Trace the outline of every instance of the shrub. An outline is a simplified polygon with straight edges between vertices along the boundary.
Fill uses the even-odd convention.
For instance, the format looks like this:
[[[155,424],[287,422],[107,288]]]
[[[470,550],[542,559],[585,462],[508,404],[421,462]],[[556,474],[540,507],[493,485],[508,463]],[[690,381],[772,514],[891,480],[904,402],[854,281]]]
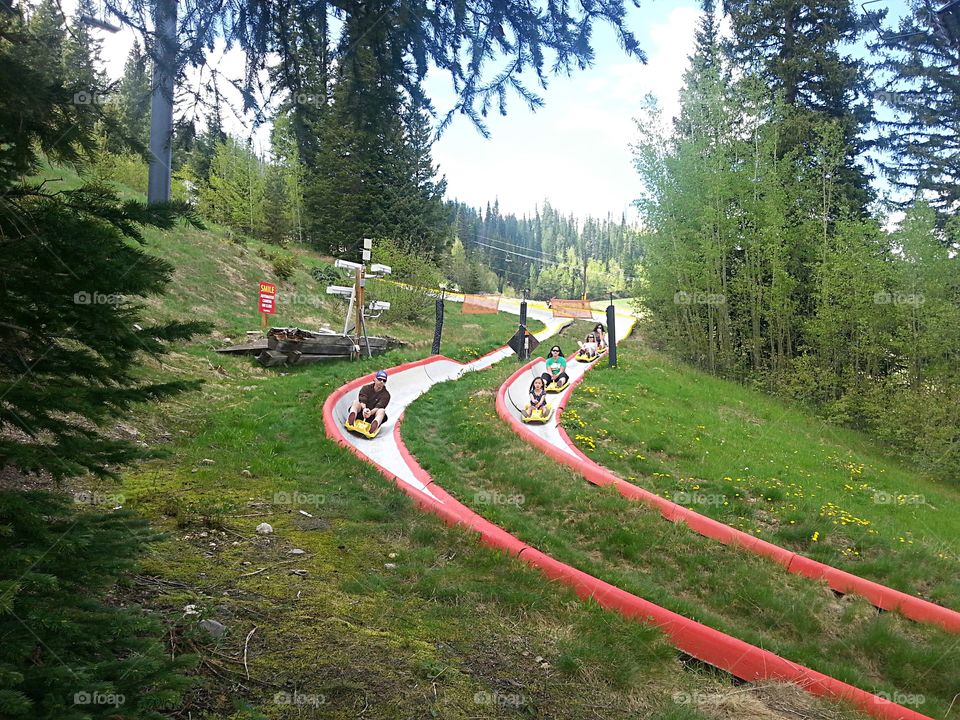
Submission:
[[[283,281],[289,280],[300,265],[298,258],[293,255],[274,255],[271,260],[274,273],[278,280]]]

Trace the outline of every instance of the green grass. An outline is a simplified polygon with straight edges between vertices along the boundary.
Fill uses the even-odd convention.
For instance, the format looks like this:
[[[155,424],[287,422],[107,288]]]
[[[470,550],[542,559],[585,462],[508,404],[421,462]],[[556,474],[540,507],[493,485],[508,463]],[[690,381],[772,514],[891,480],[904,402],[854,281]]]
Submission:
[[[936,629],[913,623],[893,614],[879,614],[864,600],[850,596],[838,600],[825,586],[786,573],[775,564],[722,545],[661,519],[658,513],[619,496],[614,489],[594,488],[568,469],[557,467],[527,445],[495,418],[491,390],[505,379],[511,368],[498,368],[488,374],[468,375],[455,384],[439,386],[415,402],[408,412],[403,433],[410,449],[441,486],[492,521],[545,552],[628,591],[756,645],[870,691],[924,696],[918,710],[935,717],[943,715],[957,690],[954,671],[960,656],[955,638]],[[496,505],[485,502],[490,498],[513,499]]]
[[[674,717],[705,718],[691,705],[676,706],[672,698],[676,693],[729,690],[729,682],[678,667],[675,652],[652,631],[581,603],[570,592],[544,582],[539,574],[478,545],[474,537],[421,512],[389,481],[324,436],[320,406],[328,393],[358,373],[357,365],[316,366],[284,374],[265,372],[239,358],[225,357],[201,392],[154,408],[126,422],[149,442],[163,444],[170,456],[125,471],[121,487],[99,486],[103,493],[123,493],[125,505],[147,515],[168,538],[153,547],[140,574],[120,597],[141,602],[165,620],[175,650],[200,654],[203,684],[181,711],[208,718],[299,717],[352,718],[365,709],[370,717],[399,718],[594,717],[597,707],[609,718]],[[216,643],[195,630],[198,617],[183,617],[187,604],[227,625],[228,636]],[[297,693],[306,706],[277,704],[277,693]],[[258,523],[269,522],[276,531],[267,537],[254,533]],[[244,643],[255,626],[248,648],[249,681],[242,664]],[[308,704],[323,699],[319,710]]]
[[[960,610],[960,490],[923,476],[863,435],[827,424],[790,404],[736,384],[711,377],[645,348],[639,340],[631,339],[621,345],[619,367],[612,371],[601,364],[574,393],[564,421],[572,437],[581,434],[580,449],[624,478],[740,529],[811,557],[896,588]]]

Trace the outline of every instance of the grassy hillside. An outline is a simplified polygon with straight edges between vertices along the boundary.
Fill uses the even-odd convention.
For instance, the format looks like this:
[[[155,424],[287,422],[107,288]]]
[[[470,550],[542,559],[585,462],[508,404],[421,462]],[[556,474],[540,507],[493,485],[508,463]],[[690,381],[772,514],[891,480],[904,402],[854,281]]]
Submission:
[[[378,473],[324,437],[320,407],[331,390],[359,374],[429,354],[433,323],[392,323],[388,312],[369,330],[396,336],[409,344],[383,358],[298,368],[262,369],[249,358],[219,355],[212,351],[259,329],[256,296],[259,280],[277,281],[281,297],[273,324],[312,327],[342,322],[344,303],[327,297],[308,269],[326,261],[306,248],[276,248],[211,225],[201,232],[183,225],[170,232],[146,231],[146,248],[176,266],[170,293],[146,301],[150,319],[203,319],[214,329],[142,368],[146,378],[204,379],[201,391],[139,409],[111,430],[166,454],[124,470],[120,485],[81,477],[67,489],[105,508],[120,504],[146,515],[165,538],[152,546],[140,572],[115,594],[117,602],[141,604],[165,623],[171,653],[198,656],[197,686],[178,716],[216,718],[393,718],[594,717],[599,707],[607,717],[645,717],[673,720],[713,717],[715,708],[766,707],[765,692],[783,704],[784,691],[772,686],[748,697],[730,691],[729,680],[684,662],[655,632],[580,603],[571,593],[544,584],[539,575],[478,546],[474,538],[423,514]],[[514,316],[463,316],[456,304],[448,303],[442,352],[463,361],[502,344],[516,329]],[[273,273],[275,257],[297,259],[290,279],[281,282]],[[51,169],[45,174],[61,187],[75,186],[79,179],[67,170]],[[218,620],[227,629],[218,639],[199,629],[200,619]],[[788,690],[788,707],[802,710],[818,706],[808,698]],[[260,536],[254,529],[263,521],[273,525],[274,533]],[[846,717],[832,708],[825,717]]]
[[[554,466],[502,425],[487,427],[493,411],[489,390],[510,373],[507,367],[493,371],[498,378],[467,377],[455,386],[441,386],[417,401],[409,410],[403,433],[413,453],[444,488],[498,524],[551,555],[675,611],[855,685],[895,699],[933,717],[943,717],[958,690],[954,670],[960,658],[955,636],[888,614],[880,614],[864,600],[851,596],[838,598],[824,586],[787,573],[773,563],[725,546],[662,520],[658,513],[621,497],[613,490],[589,486],[574,472]],[[628,418],[642,404],[629,394],[642,346],[636,341],[622,345],[623,366],[616,370],[595,370],[577,391],[567,420],[577,425],[582,447],[602,461],[616,453],[617,459],[663,453],[619,440],[623,434],[651,432],[654,427]],[[874,566],[898,567],[906,574],[915,573],[903,548],[891,557],[878,550]],[[864,438],[836,437],[832,457],[854,450],[865,451]],[[680,488],[698,501],[718,492],[695,478]],[[785,435],[803,436],[810,419],[793,409],[793,428],[781,428]],[[677,367],[675,381],[688,384],[693,395],[705,379]],[[949,588],[957,576],[947,560],[935,557],[943,567],[937,587]],[[485,508],[476,501],[489,496],[524,500]],[[750,464],[766,463],[765,446],[744,453]],[[789,504],[796,495],[807,495],[800,482],[781,498]],[[693,442],[702,442],[705,427],[694,427]],[[645,354],[643,364],[652,375],[659,373]],[[728,404],[736,400],[729,389],[719,395]],[[903,522],[919,537],[923,527]],[[812,493],[825,483],[807,480]],[[762,487],[772,499],[776,493],[767,483]],[[590,406],[591,421],[583,421],[586,406]],[[747,485],[732,480],[737,492]],[[831,515],[820,520],[833,527]],[[781,447],[782,438],[770,444]]]
[[[960,488],[927,478],[860,433],[830,425],[783,401],[739,385],[711,377],[650,350],[637,338],[622,344],[619,368],[594,371],[574,394],[564,421],[584,452],[628,480],[755,535],[849,571],[960,610]]]
[[[274,279],[270,254],[297,257],[298,266],[279,291],[299,300],[281,305],[275,324],[309,327],[340,321],[344,307],[324,295],[307,268],[325,261],[304,248],[276,248],[254,241],[236,242],[222,228],[147,233],[147,248],[177,266],[171,293],[148,301],[151,316],[210,320],[215,330],[143,369],[148,376],[204,379],[202,391],[140,409],[112,430],[167,454],[125,470],[120,486],[81,477],[72,488],[99,503],[118,503],[143,513],[166,538],[152,547],[141,571],[117,592],[117,602],[139,602],[165,622],[171,652],[198,655],[198,685],[179,715],[205,718],[522,717],[695,719],[751,716],[853,718],[859,715],[782,686],[736,689],[729,678],[677,654],[656,632],[579,602],[570,592],[543,582],[540,575],[477,545],[474,538],[421,513],[382,476],[324,437],[320,407],[330,391],[359,374],[429,354],[433,324],[390,324],[388,313],[374,330],[402,338],[410,345],[375,360],[265,371],[248,358],[217,355],[211,350],[260,327],[255,308],[257,282]],[[597,504],[576,527],[577,539],[595,547],[583,569],[605,574],[604,558],[623,553],[616,529],[639,510],[594,491],[521,445],[494,415],[493,391],[515,365],[507,363],[432,391],[409,414],[411,443],[443,484],[477,506],[479,489],[510,488],[517,478],[528,499],[521,510],[493,503],[476,508],[565,560],[583,560],[558,531],[582,512],[568,492],[555,492],[566,482]],[[513,333],[517,319],[509,316],[464,316],[449,304],[443,352],[464,360],[500,345]],[[675,591],[683,610],[692,608],[693,571],[716,558],[713,548],[689,546],[688,570],[654,600]],[[218,620],[227,629],[218,639],[197,628],[200,619]],[[609,578],[629,589],[644,590],[619,567]],[[426,422],[419,418],[435,402],[444,409]],[[875,686],[900,688],[884,670]],[[735,627],[740,608],[719,620]],[[793,643],[789,628],[770,638]],[[265,521],[275,530],[264,536],[254,530]],[[542,485],[527,485],[528,473]]]

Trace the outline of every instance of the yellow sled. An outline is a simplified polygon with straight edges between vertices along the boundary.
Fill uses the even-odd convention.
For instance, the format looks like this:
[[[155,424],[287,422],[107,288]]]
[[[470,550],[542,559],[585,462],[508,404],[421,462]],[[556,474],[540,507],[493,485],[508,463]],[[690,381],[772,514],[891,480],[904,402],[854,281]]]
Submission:
[[[383,427],[382,422],[378,427],[376,431],[372,433],[370,431],[370,423],[358,417],[353,424],[345,422],[344,427],[350,431],[361,435],[369,439],[373,439],[379,434]]]
[[[587,363],[591,363],[595,361],[601,357],[608,351],[606,347],[601,350],[594,356],[590,357],[585,353],[581,351],[576,355],[575,359],[580,362]]]
[[[545,389],[547,393],[558,393],[563,391],[569,384],[569,379],[566,379],[563,383],[559,385],[554,381],[547,385]]]
[[[522,415],[521,418],[522,422],[527,423],[545,423],[552,417],[553,409],[550,405],[546,405],[544,409],[533,409],[530,416]],[[527,405],[527,409],[529,409],[530,405]]]

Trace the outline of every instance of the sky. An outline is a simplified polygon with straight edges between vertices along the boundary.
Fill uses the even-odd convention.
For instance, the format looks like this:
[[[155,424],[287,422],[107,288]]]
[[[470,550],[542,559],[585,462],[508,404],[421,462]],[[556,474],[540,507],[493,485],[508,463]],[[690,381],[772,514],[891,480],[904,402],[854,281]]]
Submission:
[[[603,25],[594,26],[595,63],[588,69],[550,78],[547,89],[539,91],[545,105],[532,112],[518,96],[509,97],[506,117],[494,112],[485,119],[491,136],[485,139],[466,116],[458,115],[433,147],[434,162],[447,181],[447,197],[481,208],[497,199],[501,211],[530,216],[547,199],[556,210],[582,218],[586,216],[637,219],[631,202],[640,195],[639,178],[632,165],[630,146],[640,131],[634,123],[645,94],[654,94],[667,119],[678,112],[678,95],[694,42],[694,35],[699,16],[699,2],[689,0],[643,0],[641,9],[631,7],[627,22],[647,56],[646,65],[624,54],[611,30]],[[118,79],[135,36],[131,30],[113,34],[99,31],[107,74]],[[449,75],[431,71],[423,85],[441,118],[455,102]],[[269,127],[253,129],[249,118],[227,118],[228,131],[243,138],[252,136],[256,150],[269,151]],[[242,78],[243,56],[238,49],[225,53],[220,45],[208,61],[222,73],[235,78]],[[68,15],[75,11],[76,0],[65,0],[63,6]],[[880,6],[901,7],[904,0],[884,0]],[[226,84],[220,83],[227,98],[239,96]],[[196,72],[188,79],[196,84]]]
[[[497,199],[502,212],[531,215],[547,198],[555,208],[578,217],[628,214],[633,219],[632,200],[639,195],[637,175],[632,167],[629,143],[637,137],[633,119],[646,92],[656,95],[669,116],[675,111],[683,73],[693,46],[693,36],[698,16],[697,3],[683,0],[657,0],[632,11],[629,23],[647,56],[647,65],[627,56],[618,46],[614,34],[605,26],[597,25],[594,33],[595,64],[589,69],[551,78],[547,90],[539,90],[545,106],[532,112],[519,97],[509,97],[507,117],[495,113],[486,118],[491,137],[484,139],[466,116],[458,115],[433,147],[434,162],[447,181],[447,196],[480,208]],[[102,42],[105,68],[110,78],[119,78],[135,35],[126,29],[116,34],[97,31]],[[440,117],[454,105],[450,76],[432,71],[423,84]],[[238,50],[224,54],[219,48],[210,62],[228,75],[240,78],[244,61]],[[255,147],[268,150],[268,128],[253,131],[239,120],[229,118],[228,129],[243,138],[253,134]],[[75,12],[76,0],[67,0],[62,4],[67,15]]]
[[[434,146],[434,159],[447,179],[447,195],[477,207],[497,199],[502,211],[529,215],[548,198],[554,208],[579,216],[605,217],[609,212],[616,220],[625,212],[632,218],[632,202],[641,192],[629,147],[638,132],[633,120],[638,115],[644,95],[653,93],[669,117],[678,110],[678,95],[692,49],[699,15],[697,3],[668,0],[649,4],[633,12],[629,22],[649,60],[645,65],[623,53],[610,29],[598,26],[595,36],[596,59],[593,68],[551,78],[547,90],[540,92],[546,104],[532,112],[519,97],[510,98],[507,116],[489,115],[486,121],[491,137],[484,139],[466,116],[459,116]],[[425,87],[439,112],[454,105],[448,77],[429,77]]]

